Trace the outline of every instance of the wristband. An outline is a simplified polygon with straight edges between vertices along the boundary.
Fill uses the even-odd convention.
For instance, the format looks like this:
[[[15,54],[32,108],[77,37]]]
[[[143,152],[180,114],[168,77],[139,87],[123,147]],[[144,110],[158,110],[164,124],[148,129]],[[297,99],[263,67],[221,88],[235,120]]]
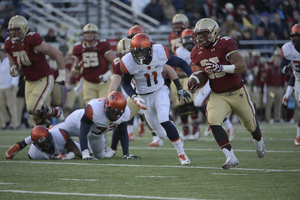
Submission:
[[[134,93],[131,97],[131,98],[134,102],[134,98],[138,96],[135,94]]]
[[[235,68],[236,68],[234,64],[230,65],[223,65],[223,71],[227,73],[232,73],[233,75]]]
[[[182,87],[180,83],[178,78],[176,79],[173,80],[173,81],[176,86],[177,90],[182,89]]]
[[[59,76],[61,76],[65,77],[65,69],[59,69],[58,72],[59,72]]]

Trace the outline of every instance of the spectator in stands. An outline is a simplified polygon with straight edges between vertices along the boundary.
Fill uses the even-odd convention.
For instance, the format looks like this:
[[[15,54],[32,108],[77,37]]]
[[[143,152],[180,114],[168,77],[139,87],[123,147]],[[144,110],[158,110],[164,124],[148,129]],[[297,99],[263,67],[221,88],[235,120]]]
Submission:
[[[6,31],[4,27],[3,26],[3,20],[0,19],[0,43],[4,43],[4,42],[6,38]]]
[[[278,39],[281,40],[289,39],[289,35],[288,28],[286,22],[282,22],[280,16],[276,11],[274,14],[273,23],[272,21],[271,26],[275,31],[275,33]]]
[[[269,18],[270,16],[268,12],[263,12],[261,15],[261,20],[259,24],[259,27],[262,27],[264,30],[266,34],[267,36],[268,34],[268,30],[270,26],[271,28],[271,23]]]
[[[14,77],[10,76],[10,68],[9,61],[7,57],[7,55],[4,49],[4,45],[2,45],[0,49],[0,107],[7,105],[10,115],[10,129],[17,129],[18,127],[18,118],[16,104],[16,97],[18,89],[18,87],[19,77]],[[3,124],[2,127],[0,128],[3,128]]]
[[[169,22],[172,21],[173,16],[176,14],[176,11],[173,5],[172,6],[172,1],[170,0],[159,0],[159,3],[163,10],[164,14],[166,18]]]
[[[172,3],[176,11],[176,13],[184,13],[185,12],[184,7],[184,3],[180,0],[172,0]]]
[[[300,21],[300,17],[299,12],[295,10],[294,12],[293,10],[293,19],[295,24],[298,24]]]
[[[245,40],[249,41],[252,40],[252,33],[251,29],[247,29],[249,28],[245,29],[244,29],[241,36],[241,40]],[[242,44],[244,45],[239,44],[239,49],[253,49],[253,45],[248,45],[248,44],[246,45]]]
[[[231,30],[235,30],[240,32],[241,33],[242,31],[237,22],[235,21],[234,20],[233,16],[231,15],[227,15],[226,20],[222,25],[224,25],[226,28],[228,33],[230,33]]]
[[[286,20],[286,12],[283,2],[278,2],[276,6],[275,11],[276,12],[280,15],[280,18],[282,21]]]
[[[16,10],[14,6],[13,5],[9,5],[11,6],[8,6],[7,10],[7,14],[4,19],[3,27],[6,29],[8,28],[8,24],[11,18],[15,15],[16,15]]]
[[[155,19],[161,23],[162,24],[167,24],[168,21],[167,20],[164,13],[162,8],[160,4],[159,5],[158,0],[151,0],[151,1],[144,9],[143,13]],[[153,23],[149,22],[147,23],[151,24]]]
[[[256,0],[255,3],[255,9],[260,13],[266,12],[269,13],[271,12],[270,7],[269,0]]]
[[[261,14],[255,9],[255,5],[254,4],[250,4],[249,7],[249,17],[250,21],[255,27],[259,26],[259,25],[261,21]]]
[[[192,15],[193,16],[189,17],[190,26],[192,27],[196,26],[195,25],[199,20],[200,18],[201,20],[201,15],[199,11],[196,9],[194,11],[193,9]]]
[[[255,26],[250,22],[250,18],[247,11],[245,6],[244,4],[240,4],[237,8],[236,15],[236,17],[234,17],[235,21],[237,21],[239,25],[242,30],[248,28],[254,30],[255,28]]]
[[[293,26],[296,24],[293,18],[292,17],[288,17],[286,21],[286,27],[287,33],[290,33]]]
[[[44,41],[47,42],[57,42],[56,37],[54,33],[54,31],[51,27],[48,31],[47,35],[45,36],[44,37]]]
[[[300,12],[300,9],[298,4],[296,0],[288,0],[288,5],[285,6],[286,12],[287,17],[293,17],[293,11],[295,11],[295,10],[299,12]]]
[[[267,100],[265,113],[265,117],[266,121],[272,124],[272,123],[276,122],[280,122],[281,117],[282,99],[282,98],[284,94],[284,86],[286,81],[286,77],[280,75],[278,71],[281,60],[281,56],[280,51],[279,49],[276,49],[273,54],[268,63],[268,68],[265,69],[265,76],[266,74],[265,82],[267,86]],[[272,105],[274,108],[274,118],[271,117]]]
[[[225,10],[226,14],[229,14],[232,15],[234,18],[236,14],[234,7],[234,6],[231,2],[227,2],[225,5]]]
[[[214,0],[205,0],[205,3],[200,8],[200,13],[202,17],[210,18],[212,16],[219,16],[219,13],[222,13],[221,17],[222,15],[223,17],[223,13],[224,14],[222,10]]]
[[[138,18],[138,14],[141,13],[143,13],[144,9],[151,1],[152,0],[131,0],[131,6],[134,12],[133,13],[134,20],[136,20]]]

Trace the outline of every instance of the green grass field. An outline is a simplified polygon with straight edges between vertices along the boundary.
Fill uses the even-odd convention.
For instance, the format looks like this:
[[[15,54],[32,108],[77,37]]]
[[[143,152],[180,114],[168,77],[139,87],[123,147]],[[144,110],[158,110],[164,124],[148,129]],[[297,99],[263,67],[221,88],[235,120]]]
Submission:
[[[127,199],[159,199],[166,200],[185,199],[189,200],[196,199],[256,199],[276,199],[280,200],[293,199],[300,199],[300,147],[293,146],[296,135],[296,124],[285,124],[260,124],[266,147],[266,156],[261,159],[257,157],[251,136],[241,125],[237,125],[236,138],[231,142],[241,166],[234,169],[224,171],[221,167],[225,161],[225,157],[219,148],[212,135],[207,137],[203,136],[198,141],[185,141],[184,148],[191,162],[190,166],[181,166],[177,157],[177,153],[170,141],[166,138],[162,147],[148,147],[147,144],[153,139],[148,129],[144,137],[139,138],[135,129],[136,140],[130,143],[130,153],[140,156],[142,160],[122,160],[122,153],[120,145],[115,157],[94,161],[84,161],[77,159],[66,161],[53,160],[45,161],[33,161],[27,157],[28,146],[20,152],[11,160],[6,160],[4,156],[7,149],[15,143],[30,135],[30,130],[6,131],[0,131],[0,190],[0,200],[23,199],[61,199],[66,200],[73,199],[106,199],[110,200]],[[110,146],[111,134],[108,134],[107,145]],[[200,125],[202,134],[207,125]]]

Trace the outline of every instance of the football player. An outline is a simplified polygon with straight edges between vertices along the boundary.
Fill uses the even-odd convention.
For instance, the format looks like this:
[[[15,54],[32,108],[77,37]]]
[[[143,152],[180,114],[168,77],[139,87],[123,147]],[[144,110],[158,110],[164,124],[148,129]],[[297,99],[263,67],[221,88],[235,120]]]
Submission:
[[[119,134],[122,146],[124,159],[139,159],[140,157],[129,154],[128,145],[129,147],[129,142],[127,130],[127,122],[130,118],[130,110],[127,105],[125,96],[121,92],[113,91],[105,98],[99,98],[90,100],[85,108],[86,109],[79,109],[71,113],[65,120],[65,121],[54,126],[54,128],[61,128],[67,131],[71,137],[75,136],[79,137],[83,160],[95,160],[98,158],[105,158],[105,134],[109,131],[115,129]],[[89,154],[92,153],[96,157],[93,157]],[[90,147],[88,150],[88,142]]]
[[[30,144],[31,144],[28,154],[29,158],[34,160],[51,159],[69,160],[75,158],[76,156],[81,157],[80,144],[69,137],[68,133],[65,130],[57,128],[51,128],[49,131],[45,126],[39,125],[33,128],[30,135],[22,141],[17,143],[7,150],[5,157],[7,159],[11,159],[20,151],[25,147]]]
[[[249,131],[252,135],[258,157],[263,158],[265,154],[265,146],[259,125],[256,120],[255,117],[254,107],[250,99],[242,78],[241,73],[245,73],[247,70],[247,66],[242,56],[239,54],[236,42],[231,38],[227,36],[221,37],[219,36],[220,30],[218,25],[213,19],[207,18],[203,18],[196,23],[194,31],[196,44],[191,53],[191,58],[192,64],[201,67],[202,71],[206,72],[210,80],[211,92],[207,106],[207,118],[216,141],[222,150],[226,157],[226,161],[221,168],[226,169],[230,169],[238,166],[239,162],[235,155],[230,143],[226,132],[222,127],[222,122],[231,110],[235,113],[247,131]],[[193,88],[192,81],[188,83],[189,88]]]
[[[25,97],[27,109],[36,124],[49,126],[49,121],[43,115],[39,114],[38,110],[42,109],[47,115],[51,115],[60,121],[64,119],[63,112],[60,107],[53,107],[44,105],[45,101],[50,97],[54,84],[54,78],[53,73],[48,64],[45,55],[48,55],[56,61],[58,68],[59,74],[55,81],[63,86],[65,82],[65,65],[63,55],[61,52],[49,44],[43,41],[43,39],[37,32],[28,32],[29,27],[26,19],[22,16],[16,15],[10,19],[8,26],[9,37],[5,42],[5,50],[8,56],[11,71],[11,75],[15,77],[19,75],[19,67],[21,67],[24,73],[26,82],[25,91]]]
[[[187,114],[181,114],[182,121],[184,121],[187,126],[182,125],[185,133],[184,137],[189,140],[196,140],[201,136],[200,132],[199,127],[198,115],[199,114],[194,112],[200,110],[206,117],[206,102],[208,98],[211,91],[208,81],[203,88],[194,95],[194,101],[193,101],[186,105],[180,106],[179,107],[180,110],[185,110],[189,112],[182,112],[191,114],[193,129],[192,134],[189,134],[189,129],[187,132],[188,127]],[[175,52],[175,55],[185,60],[189,64],[191,64],[190,53],[194,46],[193,37],[192,38],[193,33],[193,29],[185,29],[181,34],[181,40],[182,46],[177,48]],[[229,137],[229,141],[232,141],[235,135],[236,126],[232,125],[229,119],[226,117],[223,122],[226,129]],[[179,79],[182,83],[182,85],[187,86],[183,88],[188,91],[187,84],[183,84],[187,82],[188,79],[185,75],[183,78]],[[210,135],[211,131],[210,126],[208,126],[204,134],[206,136]],[[193,71],[197,71],[197,66],[193,67]]]
[[[181,46],[182,46],[181,41],[181,32],[189,27],[189,21],[187,17],[183,14],[176,14],[172,19],[172,27],[173,31],[169,34],[168,39],[169,44],[171,53],[174,54],[177,48]]]
[[[300,68],[299,64],[300,60],[300,57],[294,55],[299,55],[300,51],[300,24],[297,24],[292,27],[290,34],[291,38],[291,41],[284,44],[281,48],[281,56],[282,58],[279,69],[279,74],[283,76],[289,73],[291,68],[293,69],[293,73],[289,81],[289,85],[283,98],[282,103],[287,106],[287,102],[294,90],[295,98],[297,102],[298,105],[300,105],[300,87],[299,83],[300,79]],[[298,117],[297,126],[297,131],[296,138],[294,142],[295,146],[300,146],[300,117]]]
[[[171,55],[168,49],[162,45],[158,44],[153,45],[149,36],[143,33],[139,33],[134,36],[131,41],[131,48],[129,53],[122,57],[120,65],[123,73],[122,76],[122,87],[128,95],[143,111],[145,117],[149,124],[154,130],[160,125],[165,129],[166,134],[157,133],[162,140],[167,136],[168,136],[178,153],[178,157],[182,165],[190,164],[190,161],[184,152],[183,145],[175,126],[171,122],[169,118],[170,103],[169,94],[169,90],[165,83],[162,73],[166,64],[174,66],[181,67],[187,75],[191,75],[192,71],[188,64],[183,60],[175,56]],[[190,96],[182,87],[178,79],[178,78],[172,80],[177,87],[178,97],[184,99],[185,101],[189,101]],[[131,84],[132,78],[135,82],[136,90],[134,90]],[[168,71],[171,78],[172,70]]]
[[[111,48],[109,41],[105,39],[98,39],[99,35],[98,27],[95,24],[89,23],[84,26],[82,31],[83,41],[75,44],[73,51],[72,56],[74,60],[73,65],[73,70],[77,75],[80,71],[81,67],[83,68],[82,74],[84,79],[83,84],[83,94],[84,100],[86,104],[92,99],[97,98],[105,98],[110,84],[110,76],[112,75],[112,71],[109,68],[109,63],[112,63],[116,56],[115,55]]]

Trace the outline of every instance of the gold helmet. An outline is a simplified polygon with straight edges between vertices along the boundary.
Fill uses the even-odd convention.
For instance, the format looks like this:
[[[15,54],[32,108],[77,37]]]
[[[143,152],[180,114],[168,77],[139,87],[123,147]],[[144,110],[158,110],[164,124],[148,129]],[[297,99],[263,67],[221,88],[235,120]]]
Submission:
[[[183,14],[176,14],[172,19],[172,28],[176,35],[177,34],[181,34],[181,32],[185,29],[189,27],[189,19]]]
[[[82,35],[83,37],[84,42],[85,41],[90,41],[97,40],[99,35],[99,31],[98,27],[95,24],[89,23],[87,24],[83,27]],[[89,33],[94,33],[93,35],[87,36],[85,35]]]
[[[26,35],[29,29],[27,20],[22,16],[17,15],[13,17],[12,17],[9,22],[8,24],[8,28],[7,28],[12,41],[17,42],[21,42]]]
[[[117,45],[117,52],[119,57],[121,57],[125,55],[126,53],[130,52],[130,48],[131,40],[132,39],[124,38],[120,40]]]
[[[195,42],[199,44],[202,47],[206,47],[215,42],[219,37],[220,29],[218,24],[217,23],[217,22],[210,18],[203,18],[196,23],[194,30]]]

